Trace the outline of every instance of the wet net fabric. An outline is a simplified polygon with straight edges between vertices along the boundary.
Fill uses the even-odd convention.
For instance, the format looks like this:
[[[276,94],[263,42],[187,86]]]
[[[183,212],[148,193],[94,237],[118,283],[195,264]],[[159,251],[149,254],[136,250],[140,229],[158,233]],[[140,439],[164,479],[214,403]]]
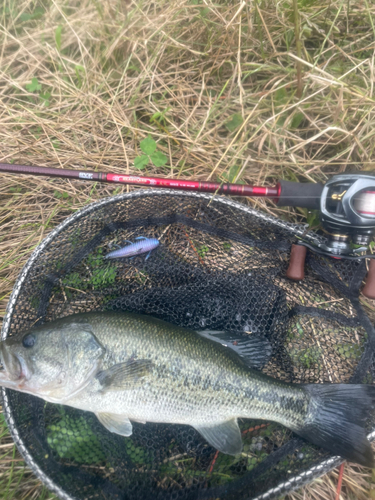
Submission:
[[[340,382],[371,383],[375,372],[373,364],[374,329],[359,303],[359,290],[366,271],[365,262],[328,259],[308,251],[304,280],[298,283],[285,279],[291,245],[306,229],[264,215],[235,203],[200,195],[190,195],[153,191],[116,197],[91,206],[73,216],[49,236],[33,255],[16,284],[4,323],[3,334],[15,336],[31,326],[80,312],[112,310],[148,314],[178,325],[198,330],[223,330],[241,336],[259,336],[269,345],[269,356],[263,370],[274,377],[297,383]],[[244,446],[242,456],[234,457],[218,453],[190,426],[133,423],[133,435],[126,438],[108,432],[91,413],[48,403],[29,395],[4,390],[4,406],[7,420],[21,452],[37,474],[63,498],[108,500],[179,499],[248,499],[277,497],[325,472],[339,462],[326,452],[307,443],[282,426],[264,421],[240,420]],[[105,260],[105,255],[115,248],[141,236],[160,239],[160,245],[148,258],[143,254],[131,259]],[[370,433],[375,426],[373,415],[367,424]]]

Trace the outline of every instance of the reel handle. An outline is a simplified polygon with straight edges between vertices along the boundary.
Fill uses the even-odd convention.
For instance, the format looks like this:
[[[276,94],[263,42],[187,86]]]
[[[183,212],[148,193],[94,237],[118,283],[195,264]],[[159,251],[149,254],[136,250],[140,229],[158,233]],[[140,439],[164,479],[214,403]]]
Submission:
[[[293,281],[299,281],[304,279],[305,275],[304,271],[306,254],[307,250],[305,246],[300,245],[292,244],[289,265],[288,269],[286,273],[286,277]]]
[[[362,294],[366,297],[370,299],[375,299],[375,259],[370,259],[369,268],[364,288],[362,290]]]

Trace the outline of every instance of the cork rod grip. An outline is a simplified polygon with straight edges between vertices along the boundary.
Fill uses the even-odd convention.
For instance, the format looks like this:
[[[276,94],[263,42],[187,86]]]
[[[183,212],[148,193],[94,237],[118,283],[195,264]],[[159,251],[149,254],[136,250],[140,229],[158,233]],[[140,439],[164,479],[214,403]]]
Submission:
[[[369,270],[367,276],[365,285],[362,291],[363,295],[368,298],[371,299],[375,299],[375,259],[370,259],[369,268]]]

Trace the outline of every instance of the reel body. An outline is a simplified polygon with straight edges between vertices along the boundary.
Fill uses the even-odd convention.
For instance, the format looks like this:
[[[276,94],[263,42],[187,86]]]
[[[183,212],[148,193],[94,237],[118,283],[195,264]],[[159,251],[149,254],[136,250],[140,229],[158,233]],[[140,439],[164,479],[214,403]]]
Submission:
[[[355,174],[335,175],[324,185],[320,200],[320,219],[324,230],[328,237],[328,243],[321,248],[327,252],[339,255],[346,255],[366,251],[375,230],[375,175]],[[353,248],[353,245],[360,245],[360,248]]]

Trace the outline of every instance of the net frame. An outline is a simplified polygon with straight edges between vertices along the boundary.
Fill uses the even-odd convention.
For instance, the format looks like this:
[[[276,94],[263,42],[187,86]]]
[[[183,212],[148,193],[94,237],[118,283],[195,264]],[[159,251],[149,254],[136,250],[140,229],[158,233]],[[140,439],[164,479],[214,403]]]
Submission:
[[[300,236],[314,244],[323,243],[326,238],[308,231],[308,225],[291,223],[261,212],[232,200],[221,197],[213,197],[207,194],[186,192],[177,192],[161,189],[153,190],[138,190],[108,198],[93,203],[71,215],[53,230],[49,234],[34,251],[20,273],[12,291],[6,310],[1,331],[1,340],[5,340],[9,333],[12,318],[19,295],[32,267],[46,247],[65,229],[90,213],[108,205],[121,201],[134,199],[140,197],[158,197],[163,196],[188,197],[210,201],[214,203],[223,204],[241,212],[246,213],[263,221],[270,225],[288,232],[292,236]],[[66,492],[47,475],[37,464],[18,431],[13,412],[6,389],[1,388],[3,403],[3,412],[12,437],[20,453],[32,471],[51,491],[64,500],[82,500],[79,498],[71,495]],[[343,461],[341,457],[330,457],[300,474],[281,482],[276,486],[250,500],[271,500],[298,488],[325,474],[340,465]],[[375,440],[375,427],[367,436],[370,441]]]

